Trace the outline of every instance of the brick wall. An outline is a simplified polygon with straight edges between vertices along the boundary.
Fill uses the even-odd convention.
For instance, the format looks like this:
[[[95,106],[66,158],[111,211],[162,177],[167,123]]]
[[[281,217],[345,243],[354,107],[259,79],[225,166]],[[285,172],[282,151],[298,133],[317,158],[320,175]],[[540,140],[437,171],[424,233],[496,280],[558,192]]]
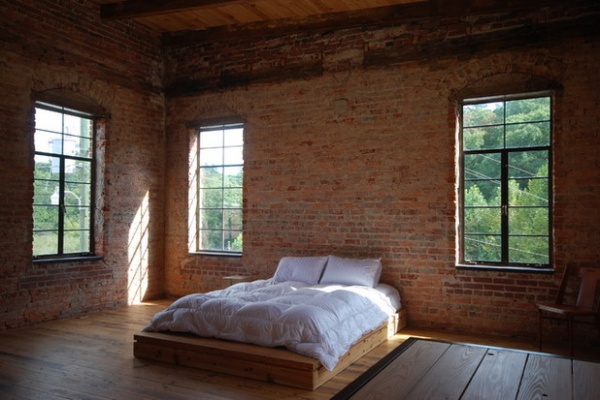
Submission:
[[[271,276],[281,256],[317,254],[383,257],[383,281],[400,288],[412,325],[465,331],[533,336],[536,323],[531,301],[551,298],[558,279],[555,275],[456,270],[455,265],[455,100],[465,95],[492,94],[550,86],[557,89],[554,159],[555,262],[558,272],[565,262],[600,262],[599,242],[600,167],[597,154],[600,143],[599,41],[595,22],[600,12],[594,2],[576,1],[537,11],[397,23],[394,27],[372,26],[219,44],[174,46],[163,56],[158,35],[129,22],[100,22],[98,6],[80,0],[0,1],[4,17],[0,30],[0,313],[0,329],[97,310],[166,292],[170,297],[218,287],[224,275],[243,273]],[[102,261],[34,265],[31,255],[33,94],[57,87],[84,95],[111,113],[104,125],[101,230],[97,245]],[[190,138],[187,122],[240,115],[246,122],[246,150],[244,257],[238,258],[189,255],[187,244],[187,184]],[[169,94],[165,107],[162,88]],[[130,295],[130,286],[142,289]]]
[[[159,36],[128,22],[106,23],[99,20],[99,7],[87,1],[2,1],[0,5],[3,14],[0,33],[0,330],[66,316],[79,314],[162,294],[164,161],[164,102],[161,89],[163,65]],[[54,89],[63,89],[86,97],[109,113],[110,117],[102,122],[103,139],[100,144],[104,165],[100,178],[99,197],[103,205],[97,216],[100,223],[97,251],[103,258],[98,261],[34,264],[32,258],[33,136],[35,94]],[[131,288],[141,287],[140,291],[129,293]]]
[[[455,150],[455,100],[466,95],[491,95],[544,88],[557,88],[555,158],[555,265],[558,273],[566,262],[599,263],[600,213],[599,123],[600,113],[599,37],[593,29],[600,10],[588,1],[562,6],[526,12],[440,20],[422,20],[390,27],[376,27],[295,35],[248,42],[173,47],[168,53],[167,78],[167,172],[165,281],[167,294],[176,295],[215,288],[223,275],[238,273],[272,275],[281,256],[323,254],[382,257],[384,268],[382,280],[400,288],[412,325],[462,331],[533,337],[537,326],[533,301],[552,298],[559,275],[460,270],[455,269],[456,215]],[[185,124],[199,119],[238,116],[246,121],[245,166],[244,253],[242,258],[221,258],[187,254],[187,174],[191,132]],[[296,78],[289,71],[305,72]]]

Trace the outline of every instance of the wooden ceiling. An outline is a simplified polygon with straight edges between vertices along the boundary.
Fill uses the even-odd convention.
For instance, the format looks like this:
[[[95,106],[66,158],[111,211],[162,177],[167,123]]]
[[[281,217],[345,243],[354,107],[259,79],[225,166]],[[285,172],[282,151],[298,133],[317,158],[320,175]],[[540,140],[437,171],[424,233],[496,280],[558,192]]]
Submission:
[[[193,37],[193,42],[248,38],[258,36],[329,30],[376,24],[386,24],[404,22],[427,17],[461,16],[482,13],[506,11],[523,8],[535,8],[560,3],[561,0],[362,0],[121,0],[91,0],[100,6],[100,14],[104,21],[131,19],[164,34],[173,41],[186,42],[185,38]]]
[[[423,0],[127,0],[123,1],[107,0],[93,0],[101,6],[101,14],[104,19],[117,19],[130,18],[161,32],[175,32],[195,30],[203,30],[218,27],[261,23],[274,26],[285,21],[300,21],[307,18],[361,11],[410,3],[426,2]]]

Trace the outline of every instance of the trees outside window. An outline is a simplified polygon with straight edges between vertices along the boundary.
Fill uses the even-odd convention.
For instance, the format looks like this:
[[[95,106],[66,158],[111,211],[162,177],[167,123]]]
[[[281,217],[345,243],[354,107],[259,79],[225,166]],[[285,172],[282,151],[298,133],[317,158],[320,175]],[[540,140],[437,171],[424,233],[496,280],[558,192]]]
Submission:
[[[92,115],[63,107],[45,103],[37,102],[35,112],[35,129],[34,140],[35,150],[33,218],[33,254],[35,258],[54,257],[68,257],[89,255],[93,253],[94,180],[94,153],[95,120]]]
[[[197,163],[197,206],[196,219],[198,230],[196,238],[196,252],[241,253],[243,246],[243,223],[242,219],[243,195],[243,171],[244,161],[243,157],[244,133],[242,124],[230,124],[226,125],[204,126],[198,130]]]
[[[496,266],[506,266],[547,268],[551,265],[552,236],[551,181],[552,105],[551,96],[530,96],[481,101],[466,101],[462,104],[460,193],[461,197],[460,220],[460,264],[482,264]]]

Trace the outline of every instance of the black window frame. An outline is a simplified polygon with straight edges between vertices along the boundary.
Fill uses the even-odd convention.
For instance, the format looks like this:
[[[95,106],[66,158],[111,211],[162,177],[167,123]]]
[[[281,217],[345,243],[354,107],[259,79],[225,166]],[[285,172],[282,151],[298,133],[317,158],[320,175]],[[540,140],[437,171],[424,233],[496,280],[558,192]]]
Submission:
[[[227,241],[225,237],[227,232],[231,233],[232,229],[226,229],[224,219],[222,229],[217,229],[205,228],[202,220],[203,210],[220,209],[225,219],[225,211],[238,210],[240,217],[240,224],[239,229],[234,229],[243,235],[243,194],[241,198],[239,207],[225,207],[225,196],[222,196],[221,207],[204,207],[202,203],[202,192],[206,189],[203,185],[201,180],[203,175],[201,170],[209,168],[241,168],[242,174],[242,181],[241,186],[233,186],[216,188],[209,188],[212,190],[238,189],[243,193],[244,183],[244,162],[236,164],[227,164],[224,159],[227,148],[240,147],[239,145],[233,146],[225,146],[225,133],[223,136],[223,142],[220,148],[223,149],[223,163],[209,166],[203,165],[201,141],[201,136],[212,132],[242,129],[242,142],[241,147],[243,155],[245,144],[245,123],[237,120],[222,122],[216,122],[212,121],[201,124],[195,128],[197,143],[196,149],[195,178],[195,192],[196,202],[194,211],[196,230],[194,237],[192,252],[200,254],[213,255],[236,256],[241,256],[243,252],[243,245],[241,250],[237,250],[229,248],[225,248],[224,244]],[[223,244],[220,249],[215,249],[205,248],[202,246],[204,234],[221,231],[221,241]],[[232,244],[230,236],[230,245]]]
[[[464,99],[459,102],[459,129],[458,142],[459,150],[458,193],[459,198],[458,227],[458,254],[457,267],[464,269],[485,269],[513,271],[549,272],[553,271],[553,151],[555,134],[554,107],[555,100],[552,91],[538,92]],[[509,211],[508,186],[510,181],[508,159],[511,153],[528,151],[547,151],[548,174],[547,178],[548,184],[548,232],[547,236],[548,240],[548,263],[524,263],[510,262],[508,250],[509,246]],[[506,102],[517,100],[535,99],[536,98],[549,98],[550,117],[547,121],[550,125],[549,131],[550,135],[548,145],[544,146],[511,147],[507,148],[506,143],[502,149],[466,150],[463,147],[464,120],[463,119],[465,106],[500,102],[504,102],[504,115],[502,125],[504,132],[504,140],[506,140],[506,126],[512,125],[506,121]],[[469,260],[465,258],[465,206],[465,154],[500,154],[501,170],[500,182],[501,188],[501,260],[496,262],[488,260]],[[540,121],[531,121],[528,123],[537,123]]]
[[[40,151],[34,148],[34,159],[36,155],[58,158],[59,162],[58,196],[58,204],[36,203],[34,198],[33,206],[58,206],[57,252],[47,254],[33,255],[33,262],[51,262],[70,261],[80,259],[98,259],[95,247],[95,215],[97,206],[96,202],[97,170],[97,138],[98,120],[102,117],[87,112],[78,110],[61,105],[44,101],[36,101],[34,109],[42,109],[59,113],[66,115],[77,117],[89,120],[92,125],[90,141],[91,157],[85,157]],[[88,251],[76,252],[65,252],[64,240],[65,224],[65,216],[69,207],[66,197],[70,194],[66,187],[69,182],[65,177],[67,161],[83,161],[90,164],[90,190],[89,207],[81,204],[81,199],[77,197],[79,212],[86,207],[89,220],[89,225],[87,229],[80,229],[87,232],[87,242]],[[56,231],[49,229],[36,230],[34,223],[33,233],[44,231]],[[60,133],[62,137],[69,134],[64,130]],[[38,131],[37,121],[34,128]]]

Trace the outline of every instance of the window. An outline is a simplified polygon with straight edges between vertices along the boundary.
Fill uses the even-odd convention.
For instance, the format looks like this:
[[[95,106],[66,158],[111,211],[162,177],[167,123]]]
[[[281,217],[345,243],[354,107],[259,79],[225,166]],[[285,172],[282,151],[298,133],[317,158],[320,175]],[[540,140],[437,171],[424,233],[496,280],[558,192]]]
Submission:
[[[243,124],[229,124],[225,125],[202,126],[198,131],[196,184],[197,188],[197,209],[195,215],[198,231],[195,237],[195,251],[200,252],[233,253],[241,253],[243,244],[242,230],[243,226],[242,216],[243,196],[243,168],[244,164],[243,155],[244,137]]]
[[[552,101],[548,95],[466,101],[462,103],[460,193],[461,197],[460,220],[460,263],[496,266],[549,268],[551,263],[552,235],[551,185]]]
[[[93,254],[93,235],[95,156],[95,120],[92,115],[46,103],[37,102],[35,112],[35,129],[34,140],[35,150],[33,220],[33,254],[35,258],[49,257],[54,258],[84,256]]]

